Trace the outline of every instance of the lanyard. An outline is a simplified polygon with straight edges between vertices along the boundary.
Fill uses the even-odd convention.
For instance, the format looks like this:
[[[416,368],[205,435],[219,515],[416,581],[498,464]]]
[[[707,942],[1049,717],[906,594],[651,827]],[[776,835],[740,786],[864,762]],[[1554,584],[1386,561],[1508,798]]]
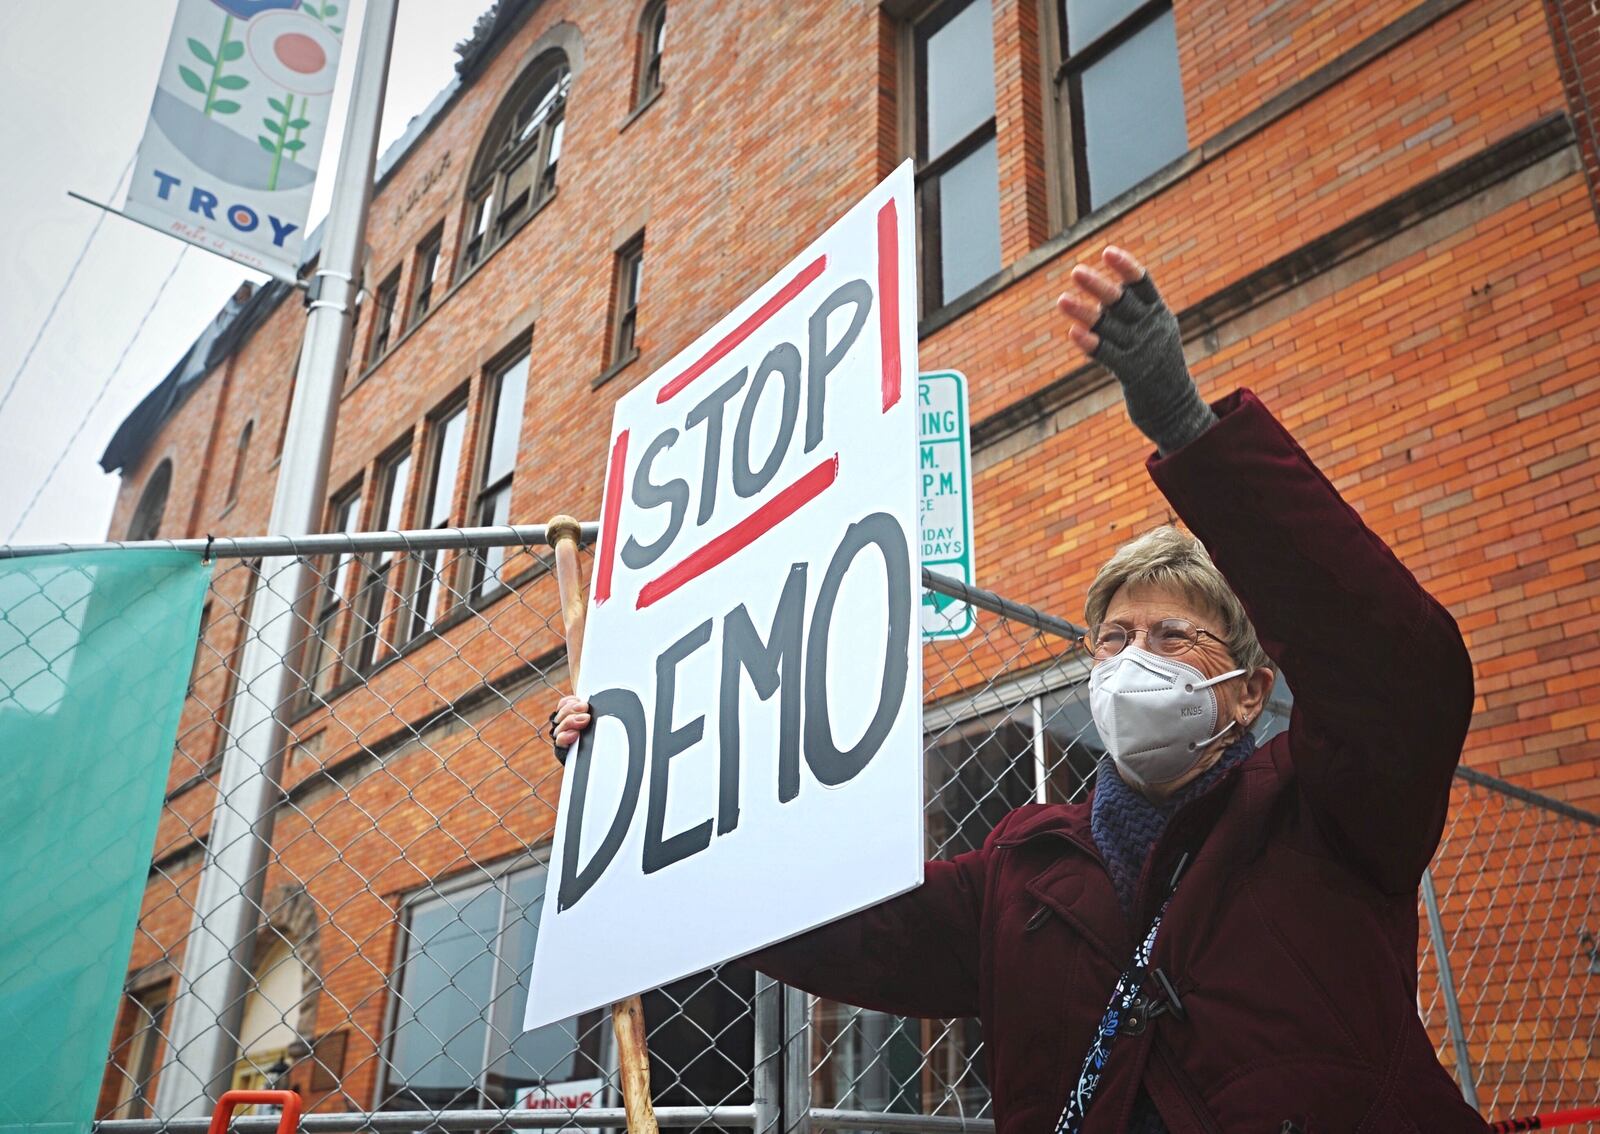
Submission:
[[[1167,896],[1135,951],[1131,965],[1120,975],[1086,1054],[1075,1085],[1055,1127],[1055,1134],[1080,1134],[1088,1108],[1100,1085],[1111,1048],[1143,987],[1157,935],[1182,872],[1187,864],[1188,856],[1184,855],[1174,873]]]

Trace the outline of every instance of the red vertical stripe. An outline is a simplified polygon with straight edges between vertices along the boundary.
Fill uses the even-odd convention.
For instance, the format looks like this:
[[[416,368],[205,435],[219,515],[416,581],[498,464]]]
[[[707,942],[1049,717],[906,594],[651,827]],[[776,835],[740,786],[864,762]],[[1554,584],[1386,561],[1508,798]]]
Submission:
[[[895,200],[891,198],[880,209],[877,220],[880,329],[882,348],[882,411],[886,412],[897,403],[901,395],[901,376],[902,368],[899,323],[899,267],[897,209]]]
[[[615,439],[608,467],[603,521],[600,535],[602,546],[595,576],[594,597],[596,606],[604,602],[611,596],[612,575],[619,535],[618,531],[629,431],[623,429]]]

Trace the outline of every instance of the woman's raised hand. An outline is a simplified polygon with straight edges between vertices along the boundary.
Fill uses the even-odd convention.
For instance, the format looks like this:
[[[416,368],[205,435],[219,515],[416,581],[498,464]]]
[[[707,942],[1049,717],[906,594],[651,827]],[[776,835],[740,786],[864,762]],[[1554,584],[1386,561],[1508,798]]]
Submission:
[[[1200,436],[1217,418],[1199,396],[1186,367],[1178,321],[1161,297],[1144,266],[1131,253],[1109,245],[1102,252],[1099,265],[1077,264],[1070,276],[1079,292],[1060,295],[1056,306],[1069,319],[1068,337],[1085,355],[1105,365],[1119,379],[1131,419],[1165,454]]]
[[[1099,270],[1081,262],[1072,269],[1071,278],[1082,294],[1063,294],[1058,300],[1058,308],[1073,321],[1068,330],[1069,339],[1087,356],[1094,357],[1101,342],[1101,337],[1092,330],[1100,320],[1104,310],[1113,307],[1122,297],[1125,287],[1147,277],[1146,269],[1132,254],[1114,246],[1107,246],[1102,253]]]
[[[558,747],[567,748],[576,742],[581,732],[588,727],[591,722],[590,707],[588,703],[572,695],[565,695],[560,699],[554,715],[555,742]]]

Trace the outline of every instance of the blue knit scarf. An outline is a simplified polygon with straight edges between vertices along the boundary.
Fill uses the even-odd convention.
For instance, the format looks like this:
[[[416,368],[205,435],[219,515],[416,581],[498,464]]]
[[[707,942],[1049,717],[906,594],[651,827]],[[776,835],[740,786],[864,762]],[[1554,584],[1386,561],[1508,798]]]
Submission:
[[[1110,873],[1124,912],[1131,914],[1137,885],[1148,855],[1170,820],[1183,806],[1205,794],[1228,771],[1255,751],[1256,743],[1248,731],[1226,749],[1218,762],[1163,803],[1153,802],[1125,783],[1110,756],[1102,759],[1097,773],[1091,813],[1092,835]]]

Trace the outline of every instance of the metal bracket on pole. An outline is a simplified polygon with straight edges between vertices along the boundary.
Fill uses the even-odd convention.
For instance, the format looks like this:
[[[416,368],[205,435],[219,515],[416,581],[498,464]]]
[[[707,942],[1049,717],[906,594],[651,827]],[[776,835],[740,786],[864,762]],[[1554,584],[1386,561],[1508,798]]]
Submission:
[[[237,267],[245,267],[262,273],[301,289],[307,288],[305,281],[281,271],[244,265],[216,250],[197,243],[189,243],[188,247],[194,247],[218,257]],[[122,219],[168,236],[173,234],[158,226],[129,215],[113,207],[68,189],[67,196]]]
[[[305,556],[281,555],[263,559],[254,594],[203,866],[194,897],[192,927],[185,942],[181,980],[170,1011],[168,1038],[154,1109],[162,1120],[207,1114],[229,1085],[240,1051],[238,1033],[250,980],[254,935],[261,920],[264,877],[270,862],[273,816],[280,797],[277,762],[285,734],[279,711],[298,691],[292,662],[305,622],[303,604],[315,583]],[[361,35],[343,144],[338,157],[319,280],[319,297],[309,312],[270,519],[270,531],[299,535],[320,529],[339,395],[348,358],[350,284],[362,256],[397,0],[369,0]]]
[[[347,286],[345,290],[350,290],[354,282],[354,273],[329,269],[320,269],[315,272],[306,288],[306,307],[310,310],[324,308],[334,310],[343,315],[350,308],[344,303],[323,299],[324,287],[324,278],[330,278],[341,281]]]

